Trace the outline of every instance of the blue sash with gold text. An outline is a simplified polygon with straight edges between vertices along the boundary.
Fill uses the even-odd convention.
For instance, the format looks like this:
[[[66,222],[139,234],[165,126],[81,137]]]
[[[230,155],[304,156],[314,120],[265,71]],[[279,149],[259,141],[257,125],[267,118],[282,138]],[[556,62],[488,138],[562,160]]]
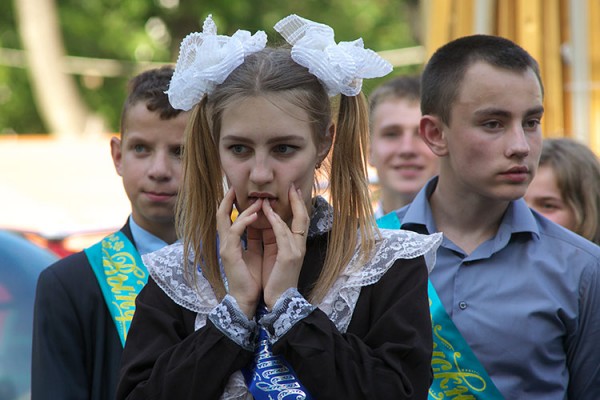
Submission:
[[[433,344],[432,367],[434,375],[434,379],[429,391],[428,400],[454,399],[459,400],[499,400],[504,398],[496,387],[479,361],[446,312],[430,280],[428,286],[429,300],[433,331]],[[400,229],[401,224],[396,213],[392,212],[378,219],[376,224],[383,229]]]
[[[122,232],[116,232],[106,237],[100,242],[84,250],[99,283],[105,300],[116,327],[123,346],[135,311],[135,299],[148,280],[148,272],[136,248]]]

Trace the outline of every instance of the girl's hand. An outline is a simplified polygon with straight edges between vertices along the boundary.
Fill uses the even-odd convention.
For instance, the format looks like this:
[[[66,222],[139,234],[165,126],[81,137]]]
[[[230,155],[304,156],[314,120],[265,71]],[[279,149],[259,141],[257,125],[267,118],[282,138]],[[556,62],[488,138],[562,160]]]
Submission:
[[[271,225],[272,229],[262,231],[263,254],[262,271],[262,283],[264,300],[268,309],[272,308],[283,292],[292,287],[297,287],[306,249],[306,240],[309,224],[309,216],[300,192],[292,185],[289,190],[288,194],[293,216],[290,230],[286,224],[274,211],[268,201],[263,202],[262,209]]]
[[[219,246],[220,256],[228,283],[228,293],[235,298],[241,309],[249,319],[253,318],[262,293],[261,275],[262,257],[262,242],[255,237],[247,236],[247,250],[242,249],[241,237],[247,227],[257,219],[257,213],[263,205],[263,201],[259,200],[240,213],[233,224],[230,218],[235,198],[234,190],[230,189],[219,206],[216,217],[219,237]]]

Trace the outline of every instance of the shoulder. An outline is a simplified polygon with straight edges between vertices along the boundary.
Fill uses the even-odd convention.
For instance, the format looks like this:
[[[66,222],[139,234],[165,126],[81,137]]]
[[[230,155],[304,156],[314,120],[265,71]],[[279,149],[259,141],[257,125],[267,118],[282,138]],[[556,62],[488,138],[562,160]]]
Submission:
[[[414,263],[397,263],[398,260],[413,260],[422,256],[424,261],[416,260],[416,264],[426,265],[429,272],[434,266],[437,250],[442,241],[442,233],[427,235],[420,234],[400,229],[379,229],[380,234],[376,236],[375,246],[371,254],[365,255],[358,246],[354,256],[341,278],[348,279],[347,285],[357,287],[373,284],[378,281],[394,265],[410,265]]]
[[[172,275],[174,270],[183,269],[184,253],[184,249],[182,243],[178,241],[170,245],[164,247],[156,251],[143,255],[142,258],[143,262],[154,279],[168,275]]]
[[[549,220],[534,212],[533,214],[539,229],[539,238],[540,242],[568,254],[578,255],[582,257],[588,257],[600,262],[600,246]]]
[[[375,253],[375,258],[384,258],[392,261],[400,259],[413,259],[417,257],[423,256],[427,265],[429,272],[435,264],[436,252],[442,241],[443,237],[442,233],[427,234],[421,234],[402,229],[380,229],[381,236],[376,240]]]
[[[39,279],[40,281],[51,279],[75,281],[83,279],[94,278],[94,275],[90,264],[85,252],[81,251],[82,252],[75,253],[57,261],[43,270],[40,274]]]
[[[99,284],[90,264],[84,252],[79,252],[62,259],[51,265],[42,271],[38,277],[36,288],[36,300],[37,307],[54,307],[53,305],[65,302],[79,309],[89,310],[89,304],[104,304],[103,297]]]
[[[193,254],[191,251],[188,261],[189,268],[186,271],[184,259],[184,250],[182,242],[176,242],[157,251],[142,256],[143,261],[156,285],[172,300],[180,306],[194,312],[201,313],[207,313],[218,304],[218,302],[210,285],[200,272],[198,272],[193,263]]]

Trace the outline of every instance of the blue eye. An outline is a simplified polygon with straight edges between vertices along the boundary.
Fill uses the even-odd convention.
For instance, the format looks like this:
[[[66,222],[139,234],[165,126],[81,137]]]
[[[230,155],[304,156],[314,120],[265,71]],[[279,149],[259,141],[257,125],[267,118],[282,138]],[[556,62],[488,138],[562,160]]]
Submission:
[[[281,154],[289,154],[294,152],[297,148],[293,146],[282,144],[283,145],[278,145],[274,148],[274,152]]]
[[[134,152],[138,153],[142,153],[146,151],[146,146],[141,144],[137,144],[133,146],[133,148]]]
[[[240,145],[233,145],[228,148],[230,149],[232,153],[237,154],[243,154],[247,152],[247,150],[246,146]]]

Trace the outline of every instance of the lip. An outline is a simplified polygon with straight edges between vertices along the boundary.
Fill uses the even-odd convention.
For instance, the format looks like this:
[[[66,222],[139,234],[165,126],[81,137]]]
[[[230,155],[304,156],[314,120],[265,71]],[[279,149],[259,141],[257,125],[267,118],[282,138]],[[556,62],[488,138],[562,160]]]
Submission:
[[[176,195],[175,193],[167,192],[158,192],[147,191],[143,192],[151,201],[156,202],[167,202],[172,200]]]
[[[277,196],[267,192],[250,192],[247,197],[249,204],[253,204],[254,203],[260,199],[267,199],[272,206],[277,199]]]
[[[518,167],[513,167],[506,171],[500,174],[505,178],[512,182],[521,183],[529,179],[530,173],[529,168],[525,166],[516,166]]]
[[[413,163],[405,163],[401,164],[393,165],[392,168],[398,170],[421,171],[424,167],[422,165]]]
[[[407,180],[418,179],[423,175],[424,168],[420,165],[412,163],[402,163],[404,164],[399,164],[392,166],[392,170],[395,175],[396,176],[401,179]]]

